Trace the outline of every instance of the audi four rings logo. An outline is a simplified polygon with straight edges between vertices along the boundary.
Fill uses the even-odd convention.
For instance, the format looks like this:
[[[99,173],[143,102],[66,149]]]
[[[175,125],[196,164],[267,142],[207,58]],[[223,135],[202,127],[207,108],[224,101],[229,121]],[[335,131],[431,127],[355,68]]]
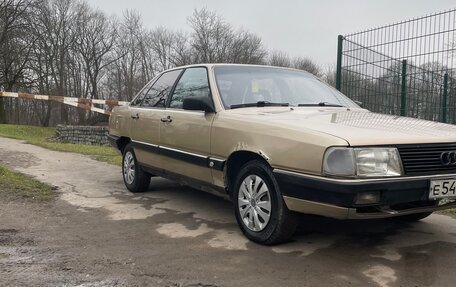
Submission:
[[[440,159],[442,164],[443,165],[447,166],[451,165],[452,166],[456,166],[456,151],[451,151],[449,152],[445,152],[441,153]]]

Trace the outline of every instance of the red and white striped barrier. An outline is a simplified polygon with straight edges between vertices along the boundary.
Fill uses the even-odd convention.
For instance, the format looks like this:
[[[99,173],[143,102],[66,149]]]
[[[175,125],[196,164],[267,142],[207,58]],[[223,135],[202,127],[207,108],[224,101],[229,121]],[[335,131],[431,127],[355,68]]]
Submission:
[[[24,93],[2,92],[0,90],[0,97],[5,97],[25,99],[46,100],[59,102],[65,104],[83,109],[92,111],[108,115],[110,115],[112,111],[99,108],[93,106],[93,104],[97,104],[113,106],[118,106],[127,105],[129,102],[114,100],[116,99],[92,99],[71,97],[55,96],[44,95]]]

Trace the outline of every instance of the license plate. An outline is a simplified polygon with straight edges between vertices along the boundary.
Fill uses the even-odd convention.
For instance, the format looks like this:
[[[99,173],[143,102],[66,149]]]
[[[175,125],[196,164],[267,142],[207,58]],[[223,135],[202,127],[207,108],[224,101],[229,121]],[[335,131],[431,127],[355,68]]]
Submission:
[[[429,198],[432,199],[449,198],[456,197],[456,179],[444,179],[440,180],[431,180],[430,187]]]

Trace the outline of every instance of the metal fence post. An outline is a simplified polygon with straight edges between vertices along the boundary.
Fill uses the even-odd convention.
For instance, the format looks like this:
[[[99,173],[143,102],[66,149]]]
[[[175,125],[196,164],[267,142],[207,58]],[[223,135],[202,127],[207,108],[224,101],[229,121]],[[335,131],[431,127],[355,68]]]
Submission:
[[[407,116],[407,69],[407,60],[403,60],[402,63],[402,73],[401,78],[402,76],[401,83],[401,98],[400,115],[403,116]]]
[[[448,88],[448,73],[446,73],[444,74],[443,93],[442,106],[441,117],[441,121],[445,123],[447,122],[447,106]]]
[[[342,35],[338,35],[338,39],[337,58],[336,77],[336,89],[340,91],[341,91],[341,87],[342,71],[342,61],[343,41],[343,37]]]

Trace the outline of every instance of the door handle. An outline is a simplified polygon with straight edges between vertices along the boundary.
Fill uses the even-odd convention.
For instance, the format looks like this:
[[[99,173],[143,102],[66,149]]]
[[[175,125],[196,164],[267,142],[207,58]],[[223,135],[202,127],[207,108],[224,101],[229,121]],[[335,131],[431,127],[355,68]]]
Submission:
[[[136,115],[131,115],[131,118],[134,119],[139,119],[139,113],[134,114]]]
[[[161,122],[168,123],[172,122],[172,120],[171,116],[168,115],[167,117],[163,118],[161,118]]]

